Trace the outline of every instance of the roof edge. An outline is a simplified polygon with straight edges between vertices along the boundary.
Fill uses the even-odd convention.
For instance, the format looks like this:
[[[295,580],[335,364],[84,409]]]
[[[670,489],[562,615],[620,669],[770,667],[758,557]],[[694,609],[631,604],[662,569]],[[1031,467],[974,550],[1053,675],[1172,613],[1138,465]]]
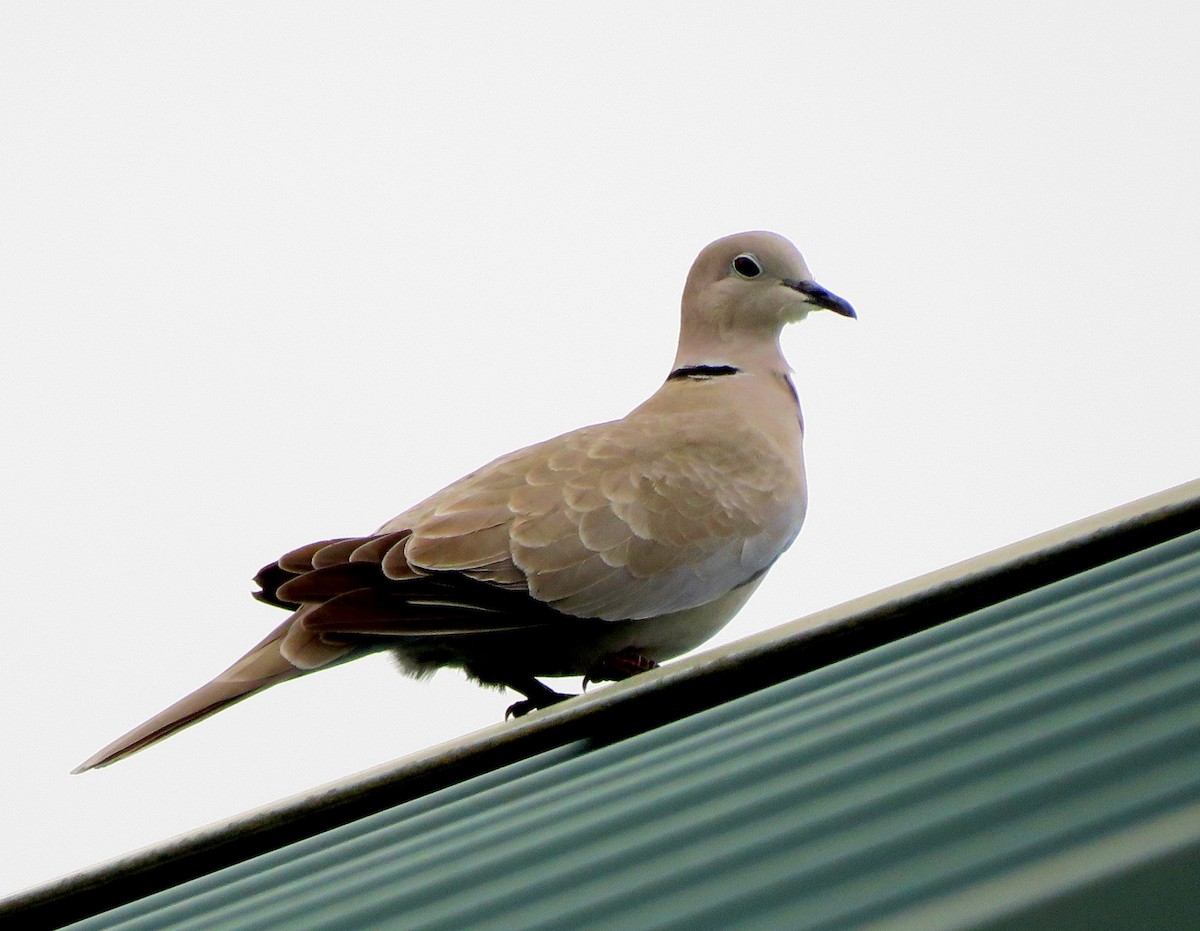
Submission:
[[[491,727],[59,879],[0,901],[0,917],[22,916],[26,927],[55,927],[93,915],[535,755],[584,739],[608,744],[893,641],[1200,528],[1200,480],[1195,480],[691,657],[520,719]]]

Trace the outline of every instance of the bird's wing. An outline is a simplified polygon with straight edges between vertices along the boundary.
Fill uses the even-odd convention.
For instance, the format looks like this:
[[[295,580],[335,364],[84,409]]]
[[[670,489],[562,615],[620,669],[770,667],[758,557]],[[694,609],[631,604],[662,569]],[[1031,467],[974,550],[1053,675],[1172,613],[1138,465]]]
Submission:
[[[384,525],[374,536],[313,544],[288,554],[260,573],[261,599],[288,607],[320,605],[299,618],[310,631],[413,634],[502,629],[552,622],[564,615],[615,620],[652,617],[710,602],[769,566],[794,536],[803,514],[803,485],[794,465],[735,417],[716,423],[711,412],[687,416],[633,418],[579,430],[498,459]]]

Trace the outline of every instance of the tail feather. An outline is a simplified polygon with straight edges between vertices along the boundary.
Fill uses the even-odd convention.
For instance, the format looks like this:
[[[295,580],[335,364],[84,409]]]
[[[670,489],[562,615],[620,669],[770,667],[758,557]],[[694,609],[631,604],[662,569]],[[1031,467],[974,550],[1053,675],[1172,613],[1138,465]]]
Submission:
[[[157,742],[265,688],[301,675],[306,671],[287,661],[279,652],[279,637],[274,635],[217,678],[181,699],[150,719],[109,744],[71,771],[76,774],[108,765]]]

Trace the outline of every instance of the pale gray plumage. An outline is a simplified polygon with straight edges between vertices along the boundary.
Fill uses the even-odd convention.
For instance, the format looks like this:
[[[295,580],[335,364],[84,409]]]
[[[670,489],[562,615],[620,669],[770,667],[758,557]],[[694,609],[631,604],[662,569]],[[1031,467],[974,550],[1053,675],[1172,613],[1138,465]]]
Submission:
[[[670,377],[656,393],[622,420],[591,426],[503,456],[404,512],[370,535],[311,544],[287,554],[260,571],[258,599],[293,611],[273,633],[216,679],[98,752],[74,771],[107,765],[267,686],[378,650],[391,649],[406,671],[420,676],[442,666],[459,666],[484,683],[506,685],[528,696],[512,708],[517,714],[563,699],[535,676],[583,675],[595,680],[621,678],[687,651],[707,640],[736,613],[801,528],[807,497],[802,455],[803,426],[789,368],[778,345],[781,328],[819,307],[854,317],[850,305],[816,285],[796,247],[776,234],[752,231],[720,239],[702,250],[689,273],[683,296],[679,347]]]

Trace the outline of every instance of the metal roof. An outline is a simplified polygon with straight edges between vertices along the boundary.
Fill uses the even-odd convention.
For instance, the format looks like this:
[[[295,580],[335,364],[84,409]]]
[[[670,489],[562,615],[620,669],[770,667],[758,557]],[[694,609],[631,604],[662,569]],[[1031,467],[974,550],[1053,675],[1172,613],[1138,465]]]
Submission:
[[[1200,908],[1200,634],[1200,481],[840,607],[814,619],[756,637],[379,770],[8,902],[8,912],[36,923],[93,915],[84,928],[679,928],[957,927],[1063,927],[1064,915],[1103,928],[1132,908],[1140,926],[1192,927]]]

